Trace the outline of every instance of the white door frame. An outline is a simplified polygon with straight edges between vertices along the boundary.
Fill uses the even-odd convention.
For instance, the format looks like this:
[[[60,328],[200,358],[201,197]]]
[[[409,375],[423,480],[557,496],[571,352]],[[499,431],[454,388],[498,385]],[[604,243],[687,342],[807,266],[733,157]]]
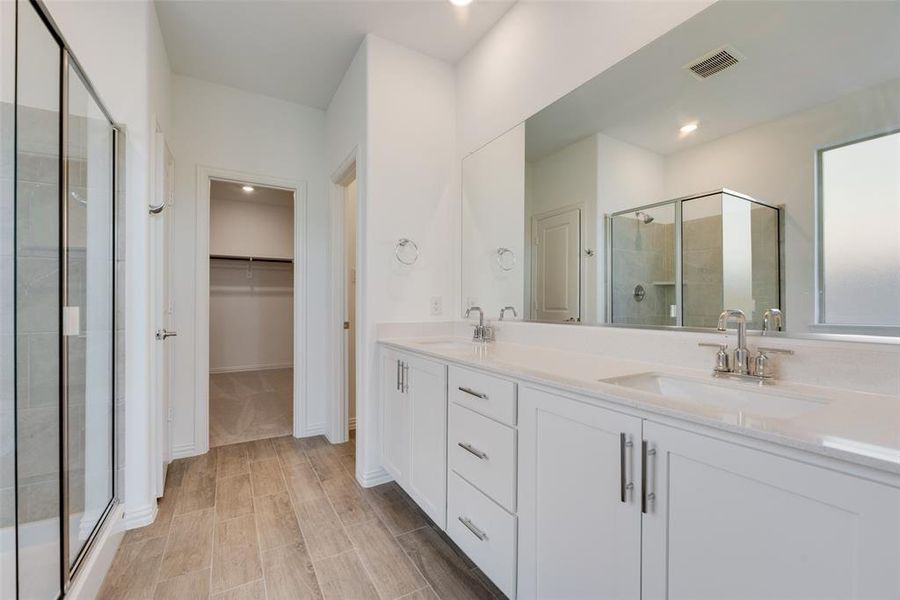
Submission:
[[[363,329],[361,304],[359,291],[364,265],[361,258],[363,213],[359,155],[358,147],[353,149],[331,176],[330,213],[331,240],[330,249],[330,268],[331,272],[329,330],[331,334],[330,364],[332,393],[328,401],[326,435],[331,443],[343,443],[349,439],[349,391],[346,384],[347,347],[343,325],[346,307],[345,274],[344,204],[347,184],[352,174],[356,177],[357,209],[356,232],[356,297],[353,334],[357,356],[356,369],[357,427],[359,426],[359,399],[361,395],[360,357],[361,333]]]
[[[306,306],[307,248],[306,221],[307,185],[305,181],[296,181],[258,174],[205,166],[197,166],[196,256],[195,333],[195,413],[194,454],[201,454],[209,451],[209,233],[210,211],[210,183],[212,179],[257,184],[262,186],[286,189],[294,192],[293,222],[294,250],[293,272],[294,280],[293,309],[293,437],[303,437],[308,431],[306,387]]]
[[[173,230],[174,191],[166,186],[166,169],[172,154],[158,121],[154,119],[156,123],[152,142],[151,187],[152,205],[165,207],[161,212],[150,217],[149,245],[151,252],[149,259],[150,282],[151,332],[172,326],[165,315],[169,313],[174,289],[172,282],[171,262],[167,265],[158,251],[163,244],[167,245],[170,259],[174,248]],[[168,413],[172,406],[174,385],[174,339],[167,341],[169,346],[167,354],[164,343],[151,336],[150,363],[150,392],[151,416],[150,437],[152,464],[152,479],[156,497],[163,496],[165,479],[165,467],[172,459],[173,452],[171,440],[172,421]],[[168,279],[168,285],[163,284],[162,278]],[[163,296],[164,290],[168,291],[169,298]],[[168,400],[168,408],[163,400],[165,396]]]

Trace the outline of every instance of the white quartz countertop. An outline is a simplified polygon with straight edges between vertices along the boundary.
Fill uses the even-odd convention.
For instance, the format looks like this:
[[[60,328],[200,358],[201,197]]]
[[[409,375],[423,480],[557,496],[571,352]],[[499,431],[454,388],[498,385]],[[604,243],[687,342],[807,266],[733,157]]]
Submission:
[[[713,379],[711,371],[686,369],[600,355],[562,351],[535,346],[500,342],[476,344],[460,338],[405,338],[379,340],[383,345],[432,357],[450,363],[473,367],[533,383],[552,386],[587,397],[634,409],[700,424],[890,472],[900,475],[900,397],[776,381],[762,388],[773,393],[818,402],[822,405],[790,418],[757,415],[744,411],[679,399],[598,380],[644,373],[655,373],[692,378],[735,389],[759,390],[758,383]]]

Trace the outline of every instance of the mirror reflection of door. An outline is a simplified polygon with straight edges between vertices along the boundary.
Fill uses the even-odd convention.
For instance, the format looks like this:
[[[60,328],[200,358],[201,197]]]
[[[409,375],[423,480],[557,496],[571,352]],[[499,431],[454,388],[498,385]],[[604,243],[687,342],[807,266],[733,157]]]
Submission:
[[[533,318],[539,321],[562,322],[580,322],[580,303],[581,209],[571,208],[533,216],[533,292],[532,296]]]

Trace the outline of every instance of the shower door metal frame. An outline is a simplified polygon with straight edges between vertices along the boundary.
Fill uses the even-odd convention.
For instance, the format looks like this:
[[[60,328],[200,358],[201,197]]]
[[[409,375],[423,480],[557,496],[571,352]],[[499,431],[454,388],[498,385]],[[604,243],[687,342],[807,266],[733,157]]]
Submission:
[[[604,227],[606,236],[605,243],[605,322],[605,326],[705,332],[716,330],[714,328],[694,327],[684,327],[683,243],[683,202],[724,194],[774,210],[777,218],[778,251],[777,255],[778,283],[778,297],[780,306],[784,307],[785,298],[784,273],[784,205],[774,206],[742,193],[726,188],[721,188],[713,190],[635,207],[606,214]],[[615,217],[670,205],[674,205],[674,257],[674,277],[676,308],[676,324],[667,326],[620,323],[612,323],[612,288],[613,242],[612,219]]]
[[[124,142],[123,129],[112,117],[83,68],[75,56],[42,0],[17,0],[16,12],[25,1],[32,7],[58,45],[60,53],[59,142],[59,184],[60,304],[58,313],[60,345],[59,383],[60,497],[60,587],[62,596],[66,595],[78,570],[90,554],[97,538],[118,503],[116,467],[117,461],[116,443],[117,351],[117,335],[116,310],[118,306],[116,268],[118,244],[119,152]],[[78,554],[71,560],[69,545],[69,485],[67,353],[67,342],[63,325],[63,307],[67,306],[68,290],[67,204],[68,196],[68,107],[70,70],[78,76],[88,93],[111,127],[111,176],[109,181],[111,206],[111,251],[112,263],[110,282],[111,303],[109,376],[111,381],[110,408],[111,440],[109,460],[111,492],[110,499]],[[17,581],[19,576],[17,564],[16,571]],[[17,165],[14,170],[18,179]]]

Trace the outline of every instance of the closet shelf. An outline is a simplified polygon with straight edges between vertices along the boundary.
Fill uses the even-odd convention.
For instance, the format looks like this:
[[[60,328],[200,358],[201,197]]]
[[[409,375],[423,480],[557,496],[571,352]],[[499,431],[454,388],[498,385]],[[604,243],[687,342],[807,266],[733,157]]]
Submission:
[[[293,263],[293,258],[265,257],[232,255],[210,254],[210,260],[231,260],[236,261],[259,262],[288,263]]]

